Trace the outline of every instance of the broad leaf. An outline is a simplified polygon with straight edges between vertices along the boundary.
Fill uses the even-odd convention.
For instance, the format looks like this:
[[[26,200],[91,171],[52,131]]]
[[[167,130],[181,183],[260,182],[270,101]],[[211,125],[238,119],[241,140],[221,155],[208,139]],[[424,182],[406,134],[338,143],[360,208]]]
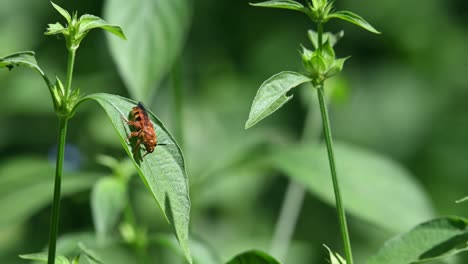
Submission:
[[[295,72],[282,72],[273,76],[264,82],[259,89],[251,107],[249,117],[245,125],[246,129],[251,127],[266,117],[272,114],[293,97],[286,94],[292,89],[304,83],[313,81],[309,77]]]
[[[172,67],[175,61],[180,55],[186,39],[190,23],[192,1],[186,0],[137,0],[133,1],[121,0],[107,0],[104,9],[106,20],[116,23],[122,27],[128,36],[128,41],[123,42],[112,38],[108,39],[112,57],[116,63],[121,76],[132,97],[141,99],[146,98],[153,93],[162,79]]]
[[[19,66],[25,66],[33,69],[38,72],[41,76],[45,77],[44,73],[38,65],[34,57],[35,53],[31,51],[22,51],[0,58],[0,68],[6,67],[10,69],[10,70],[14,68],[12,67]]]
[[[105,240],[110,235],[118,220],[126,204],[126,189],[124,183],[120,180],[114,177],[107,177],[99,180],[93,188],[91,195],[91,207],[93,215],[93,220],[97,235],[100,240]]]
[[[100,28],[109,32],[117,36],[122,39],[126,39],[125,35],[120,27],[115,25],[110,24],[98,17],[93,15],[85,14],[80,17],[79,24],[79,31],[86,32],[87,32],[93,29]]]
[[[20,258],[29,260],[33,260],[46,263],[48,262],[48,257],[47,253],[35,253],[31,254],[27,254],[19,255]],[[65,257],[61,255],[57,255],[55,258],[55,264],[68,264],[70,263],[68,259]]]
[[[133,149],[130,145],[127,138],[130,132],[129,127],[123,119],[127,117],[135,105],[136,107],[137,102],[115,95],[99,93],[86,96],[83,100],[91,99],[97,101],[103,108],[106,112],[118,134],[124,148],[127,153],[133,160],[137,170],[141,178],[156,200],[164,215],[174,228],[177,237],[187,259],[191,262],[191,258],[188,243],[190,204],[188,185],[188,179],[186,174],[184,160],[180,148],[164,126],[154,114],[149,111],[147,112],[153,124],[159,142],[166,145],[156,147],[154,152],[141,159],[136,160],[133,156]]]
[[[468,219],[456,217],[437,218],[436,219],[420,224],[408,232],[398,236],[390,240],[379,250],[377,254],[370,258],[366,263],[369,264],[391,264],[414,263],[419,263],[438,259],[456,254],[462,251],[468,250]]]
[[[428,198],[421,186],[414,180],[409,172],[396,163],[381,155],[342,143],[336,142],[334,146],[338,176],[346,210],[356,216],[392,231],[400,232],[433,216],[433,212]],[[335,205],[335,202],[326,147],[310,144],[306,145],[280,147],[273,156],[272,164],[289,176],[303,184],[310,192],[331,205]]]
[[[250,5],[260,7],[277,8],[293,10],[304,12],[306,12],[306,8],[300,3],[295,1],[289,0],[271,0],[273,1],[269,1],[257,3],[250,3]]]
[[[0,214],[0,226],[9,226],[23,222],[41,209],[52,203],[52,197],[55,171],[54,165],[47,160],[36,158],[16,158],[4,162],[0,167],[0,211],[5,213]],[[92,185],[101,175],[97,174],[73,173],[65,173],[63,177],[61,196],[65,197],[83,191],[90,189]]]
[[[273,257],[263,252],[255,250],[252,250],[238,255],[228,262],[226,263],[229,264],[279,264],[279,262],[273,258]]]
[[[330,264],[346,264],[346,260],[337,253],[332,251],[328,246],[324,245],[324,246],[328,251],[329,252]]]
[[[352,12],[348,11],[340,11],[333,13],[328,16],[327,19],[337,18],[340,19],[347,21],[356,25],[371,32],[376,34],[380,34],[380,32],[378,31],[371,25],[361,17],[358,15]]]

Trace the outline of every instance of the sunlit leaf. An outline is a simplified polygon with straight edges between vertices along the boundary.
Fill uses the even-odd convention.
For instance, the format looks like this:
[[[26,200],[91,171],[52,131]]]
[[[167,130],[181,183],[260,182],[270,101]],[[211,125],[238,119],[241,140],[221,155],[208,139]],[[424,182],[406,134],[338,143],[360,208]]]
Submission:
[[[118,134],[124,148],[127,153],[133,160],[136,168],[141,178],[149,190],[152,194],[167,220],[171,223],[175,231],[177,237],[187,259],[191,262],[190,251],[188,245],[188,230],[190,211],[190,202],[188,186],[188,179],[186,174],[184,160],[180,148],[164,126],[154,114],[149,111],[147,112],[153,124],[159,142],[166,145],[156,147],[154,152],[141,159],[133,157],[134,150],[128,141],[129,127],[123,119],[127,117],[137,102],[115,95],[100,93],[86,96],[84,100],[92,99],[98,102],[106,112]]]
[[[378,31],[371,25],[361,17],[358,15],[352,12],[348,11],[339,11],[329,15],[327,18],[328,19],[336,18],[347,21],[356,25],[371,32],[376,34],[380,34],[380,32]]]
[[[71,21],[71,16],[69,12],[58,5],[51,1],[52,6],[53,4],[54,9],[56,9],[67,21],[69,24]]]
[[[110,235],[118,220],[126,204],[126,189],[123,182],[116,178],[108,177],[102,178],[95,184],[91,193],[91,206],[94,225],[99,239],[103,240]]]
[[[324,245],[324,246],[328,251],[329,252],[330,264],[346,264],[346,261],[337,253],[332,251],[328,246]]]
[[[109,0],[105,2],[104,11],[106,20],[119,25],[123,28],[128,38],[125,42],[112,38],[108,39],[111,55],[116,63],[121,76],[132,97],[141,99],[153,94],[163,77],[167,74],[182,51],[190,24],[192,0],[137,0],[133,1],[119,0]]]
[[[433,212],[428,197],[420,185],[414,180],[409,172],[393,161],[379,154],[335,141],[334,147],[336,158],[337,170],[344,201],[344,206],[349,213],[376,224],[389,230],[399,232],[407,229],[433,216]],[[302,183],[310,192],[331,205],[335,206],[335,201],[330,173],[327,151],[324,146],[310,145],[283,146],[273,155],[272,164],[282,171],[288,176]]]
[[[460,203],[467,202],[468,200],[468,196],[466,197],[465,197],[456,201],[456,203]]]
[[[93,29],[100,28],[109,32],[117,36],[122,39],[126,39],[125,35],[121,28],[119,26],[110,24],[105,21],[99,17],[93,15],[85,14],[80,17],[79,24],[79,30],[85,32],[89,31]]]
[[[304,12],[306,11],[306,8],[300,3],[295,1],[289,0],[271,0],[273,1],[269,1],[257,3],[250,3],[250,5],[260,7],[276,8],[294,10]]]
[[[420,224],[411,230],[390,240],[373,256],[365,263],[370,264],[390,264],[413,263],[420,263],[439,259],[459,253],[468,250],[468,219],[457,217],[446,217],[436,219]]]
[[[45,263],[47,263],[48,259],[48,257],[47,253],[34,253],[32,254],[27,254],[19,255],[20,258],[29,260],[33,260]],[[70,263],[68,259],[65,256],[59,255],[55,257],[55,264],[68,264]]]
[[[282,72],[273,76],[264,82],[259,89],[251,107],[249,117],[245,125],[245,128],[249,128],[276,111],[288,101],[292,99],[292,95],[288,96],[287,93],[292,89],[304,83],[312,81],[309,77],[295,72]]]
[[[10,159],[0,165],[0,209],[3,213],[0,216],[0,226],[8,226],[20,223],[26,220],[41,209],[52,203],[52,196],[54,185],[54,178],[55,172],[53,164],[46,160],[38,158],[25,158]],[[61,196],[64,197],[86,190],[90,189],[92,185],[101,175],[97,174],[83,173],[65,173],[63,177]]]
[[[226,263],[227,264],[278,264],[280,263],[271,256],[266,253],[260,251],[254,250],[250,251],[248,251],[243,253],[236,256],[231,260]]]

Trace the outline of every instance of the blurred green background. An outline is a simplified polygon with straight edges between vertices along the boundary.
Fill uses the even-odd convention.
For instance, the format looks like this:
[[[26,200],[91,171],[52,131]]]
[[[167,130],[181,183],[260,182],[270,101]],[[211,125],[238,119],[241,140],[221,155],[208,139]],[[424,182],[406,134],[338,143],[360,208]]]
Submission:
[[[271,162],[269,157],[300,141],[308,109],[307,93],[295,92],[295,98],[278,112],[247,132],[243,128],[253,99],[260,84],[271,75],[284,70],[301,71],[299,43],[311,47],[305,31],[314,27],[305,16],[290,11],[254,8],[245,1],[179,1],[191,14],[178,21],[178,12],[167,10],[160,16],[173,19],[168,25],[150,15],[146,17],[148,23],[160,23],[167,34],[177,31],[180,37],[164,47],[184,47],[173,51],[174,57],[159,64],[154,85],[147,87],[149,95],[132,98],[144,102],[172,130],[176,128],[174,98],[170,71],[174,66],[179,69],[183,91],[183,135],[179,137],[186,158],[192,204],[191,229],[194,255],[225,261],[241,251],[256,248],[268,251],[288,180],[288,174]],[[338,92],[331,96],[331,118],[335,139],[385,156],[408,170],[410,179],[437,215],[467,215],[467,204],[455,204],[454,201],[468,195],[468,79],[465,75],[468,71],[468,2],[460,0],[387,0],[367,1],[335,1],[336,8],[350,10],[362,16],[384,34],[373,35],[356,27],[336,21],[326,25],[330,31],[345,30],[345,36],[336,47],[338,57],[352,55],[339,78],[329,84]],[[49,94],[41,79],[28,69],[0,70],[0,263],[27,263],[17,258],[18,254],[42,251],[47,244],[57,124]],[[71,240],[93,240],[93,221],[90,205],[90,191],[97,178],[112,175],[111,170],[99,164],[96,158],[101,153],[124,161],[125,153],[105,114],[95,105],[86,102],[69,125],[66,169],[71,173],[69,186],[65,182],[60,227],[62,238]],[[63,20],[47,1],[0,0],[0,57],[20,50],[33,50],[40,65],[52,79],[56,75],[64,79],[67,55],[63,39],[43,35],[47,24]],[[285,264],[324,263],[324,243],[341,252],[341,245],[334,207],[313,190],[307,193]],[[107,92],[129,97],[135,96],[122,76],[108,47],[110,37],[101,32],[92,31],[77,52],[74,82],[84,93]],[[386,239],[420,222],[406,222],[401,230],[386,228],[354,213],[349,218],[351,236],[358,264],[374,253]],[[130,196],[139,224],[151,236],[171,232],[154,201],[136,176],[130,182]],[[68,10],[104,16],[111,23],[118,14],[104,14],[103,6],[118,3],[124,11],[126,1],[57,1]],[[148,251],[157,263],[183,263],[165,246],[149,244]],[[131,247],[124,243],[107,250],[122,263],[137,263]],[[397,213],[412,214],[411,202],[365,197],[381,202],[382,210],[391,203],[400,203],[403,209]],[[153,33],[142,27],[140,32],[128,34],[132,29],[122,25],[128,37],[143,37]],[[468,263],[465,253],[464,258],[453,259],[453,263]],[[360,182],[360,188],[372,189],[373,185]],[[141,5],[164,0],[141,0]],[[138,67],[126,75],[140,75]],[[147,61],[159,61],[159,56],[149,56]],[[134,11],[132,19],[138,20],[139,13]],[[154,50],[155,55],[162,54],[165,50]],[[119,228],[114,229],[115,236],[119,238]],[[312,102],[312,112],[319,108]],[[355,197],[344,197],[345,203]],[[381,172],[388,178],[392,173]]]

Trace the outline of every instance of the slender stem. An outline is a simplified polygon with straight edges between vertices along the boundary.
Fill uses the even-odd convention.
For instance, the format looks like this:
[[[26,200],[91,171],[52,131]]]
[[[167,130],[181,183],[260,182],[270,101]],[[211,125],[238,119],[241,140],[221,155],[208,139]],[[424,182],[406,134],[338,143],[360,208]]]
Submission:
[[[56,245],[56,241],[57,237],[59,220],[60,202],[61,183],[63,163],[64,159],[67,127],[68,120],[65,118],[59,118],[59,134],[57,150],[56,167],[53,202],[51,219],[49,237],[49,245],[48,260],[48,264],[55,264]]]
[[[67,76],[65,92],[66,98],[68,98],[69,93],[70,95],[72,80],[74,66],[75,56],[76,50],[72,49],[70,49],[68,55]]]
[[[345,212],[340,191],[337,173],[336,172],[331,131],[327,108],[325,103],[323,81],[317,88],[318,97],[320,106],[320,110],[322,115],[323,128],[327,149],[334,191],[336,203],[337,212],[339,220],[341,234],[342,236],[344,247],[347,264],[353,264],[352,252],[351,247],[349,235],[347,225]]]
[[[323,41],[323,25],[322,23],[318,23],[317,26],[317,32],[318,38],[317,36],[318,40],[317,38],[318,44],[317,42],[318,46],[319,51],[320,50],[322,49]]]
[[[174,95],[174,99],[175,127],[176,138],[181,148],[183,149],[184,143],[183,133],[184,129],[183,124],[183,98],[182,75],[181,64],[180,62],[176,62],[172,70],[171,75]]]
[[[279,217],[277,221],[275,230],[271,246],[270,251],[280,262],[284,262],[286,257],[289,246],[292,239],[294,230],[298,219],[305,195],[305,190],[303,186],[296,182],[292,180],[290,180],[288,185],[281,209]]]

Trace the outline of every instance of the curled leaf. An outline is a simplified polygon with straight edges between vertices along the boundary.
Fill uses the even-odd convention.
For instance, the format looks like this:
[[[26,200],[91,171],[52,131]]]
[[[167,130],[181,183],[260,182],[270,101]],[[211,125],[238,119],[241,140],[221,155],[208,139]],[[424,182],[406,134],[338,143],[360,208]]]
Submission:
[[[330,19],[335,18],[347,21],[356,25],[366,30],[376,34],[380,34],[380,32],[376,30],[376,29],[360,16],[352,12],[348,11],[338,11],[327,16],[327,20]]]

